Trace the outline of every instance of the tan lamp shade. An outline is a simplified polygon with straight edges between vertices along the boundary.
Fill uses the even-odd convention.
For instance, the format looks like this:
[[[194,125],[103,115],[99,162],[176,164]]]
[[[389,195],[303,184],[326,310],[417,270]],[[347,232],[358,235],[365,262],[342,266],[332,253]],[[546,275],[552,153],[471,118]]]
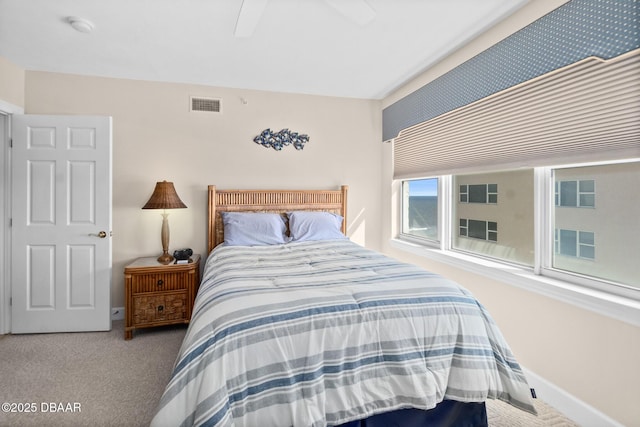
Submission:
[[[187,207],[180,199],[176,192],[172,182],[163,181],[161,182],[157,182],[153,193],[148,201],[143,207],[142,209],[170,209],[185,208]],[[163,254],[158,258],[158,262],[165,264],[169,264],[174,258],[168,253],[169,243],[169,238],[168,213],[164,212],[162,215],[163,219],[161,233],[161,240],[163,248]]]

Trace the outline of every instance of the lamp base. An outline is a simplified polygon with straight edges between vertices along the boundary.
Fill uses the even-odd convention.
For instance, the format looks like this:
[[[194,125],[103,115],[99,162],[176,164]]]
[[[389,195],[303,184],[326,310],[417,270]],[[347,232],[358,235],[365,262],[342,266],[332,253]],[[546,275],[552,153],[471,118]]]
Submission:
[[[172,255],[170,255],[166,250],[161,256],[157,258],[157,261],[162,264],[166,265],[171,263],[173,260],[174,259]]]

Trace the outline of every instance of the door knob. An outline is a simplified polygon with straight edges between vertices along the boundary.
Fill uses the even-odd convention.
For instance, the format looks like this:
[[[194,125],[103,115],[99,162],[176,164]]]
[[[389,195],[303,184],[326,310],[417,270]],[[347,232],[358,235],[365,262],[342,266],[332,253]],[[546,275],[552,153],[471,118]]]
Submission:
[[[107,235],[108,234],[104,231],[101,231],[97,234],[90,233],[89,236],[93,236],[101,238],[105,238]]]

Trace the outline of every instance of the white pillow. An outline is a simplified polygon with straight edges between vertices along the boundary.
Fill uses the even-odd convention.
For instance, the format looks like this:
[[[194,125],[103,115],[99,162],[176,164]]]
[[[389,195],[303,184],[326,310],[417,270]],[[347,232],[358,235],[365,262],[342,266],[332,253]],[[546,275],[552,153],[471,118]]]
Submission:
[[[326,212],[300,211],[295,211],[288,213],[291,241],[309,241],[320,240],[343,239],[347,238],[341,231],[343,217],[337,214]]]

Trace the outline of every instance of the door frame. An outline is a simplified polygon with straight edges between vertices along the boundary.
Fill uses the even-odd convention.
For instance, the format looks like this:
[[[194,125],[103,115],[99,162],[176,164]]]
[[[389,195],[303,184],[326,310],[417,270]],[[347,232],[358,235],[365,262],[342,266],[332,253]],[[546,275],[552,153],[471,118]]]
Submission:
[[[2,146],[0,149],[0,162],[3,166],[3,171],[0,175],[0,225],[0,273],[0,317],[0,335],[11,333],[11,284],[10,280],[11,274],[11,255],[10,224],[9,226],[11,207],[11,159],[9,142],[11,133],[11,116],[14,114],[24,114],[24,109],[20,107],[0,99],[0,143]]]

